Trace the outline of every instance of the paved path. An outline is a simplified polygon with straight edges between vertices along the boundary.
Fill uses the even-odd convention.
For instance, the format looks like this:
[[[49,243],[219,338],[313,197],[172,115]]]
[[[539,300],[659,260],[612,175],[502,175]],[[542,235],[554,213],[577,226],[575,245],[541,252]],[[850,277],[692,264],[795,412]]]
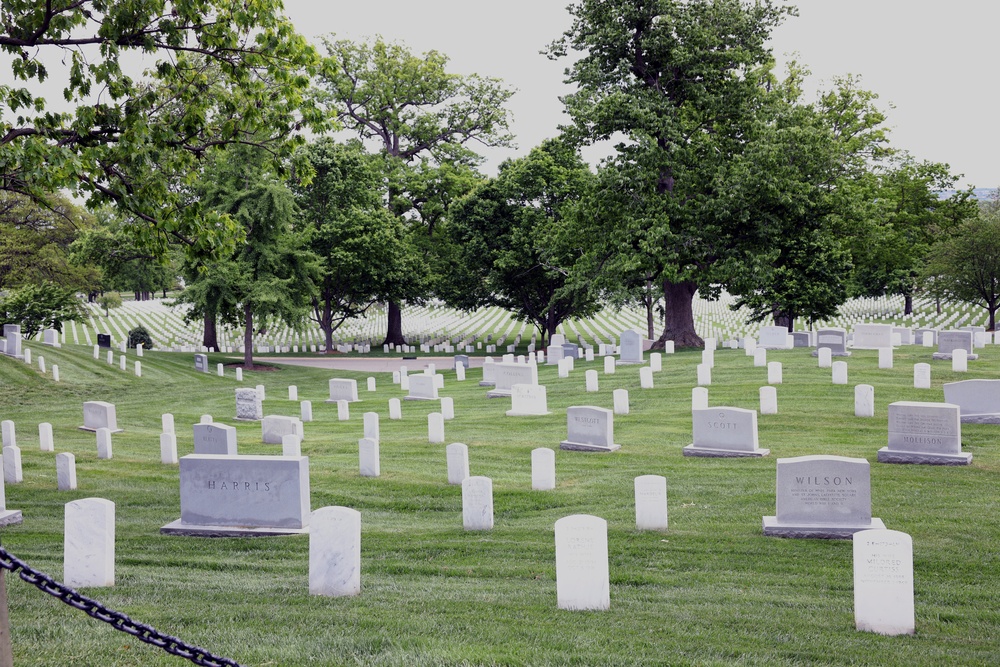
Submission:
[[[263,362],[310,367],[316,368],[374,372],[395,372],[405,365],[409,371],[426,369],[429,364],[435,364],[437,369],[451,369],[453,364],[453,357],[419,357],[415,359],[404,359],[400,357],[364,357],[360,356],[300,357],[285,357],[263,357],[259,360]],[[475,368],[482,367],[485,357],[470,357],[470,366]]]

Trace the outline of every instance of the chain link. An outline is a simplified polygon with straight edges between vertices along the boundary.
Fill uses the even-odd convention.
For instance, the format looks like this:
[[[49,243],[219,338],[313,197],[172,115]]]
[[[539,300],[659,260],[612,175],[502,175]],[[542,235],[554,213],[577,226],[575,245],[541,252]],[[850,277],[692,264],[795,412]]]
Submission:
[[[241,667],[236,661],[217,656],[202,648],[188,644],[177,638],[159,632],[153,627],[133,620],[123,613],[110,609],[95,601],[56,581],[44,573],[32,568],[24,562],[0,547],[0,567],[18,574],[22,580],[59,599],[63,602],[140,640],[204,667]]]

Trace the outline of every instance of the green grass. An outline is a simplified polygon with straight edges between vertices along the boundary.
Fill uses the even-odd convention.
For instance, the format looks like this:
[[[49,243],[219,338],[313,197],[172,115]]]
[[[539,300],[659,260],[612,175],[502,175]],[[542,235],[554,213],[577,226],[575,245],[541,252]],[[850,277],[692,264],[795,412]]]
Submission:
[[[759,416],[760,443],[772,456],[757,460],[692,459],[680,454],[690,440],[690,397],[700,353],[668,355],[653,390],[640,390],[637,366],[605,376],[602,361],[579,363],[569,379],[558,380],[555,367],[540,366],[539,381],[547,385],[550,417],[508,418],[509,400],[487,400],[476,369],[460,384],[448,370],[442,395],[455,397],[456,419],[446,423],[446,440],[469,445],[471,473],[493,478],[496,528],[486,533],[462,531],[460,488],[447,485],[444,446],[427,444],[426,416],[437,404],[404,401],[402,422],[388,420],[388,398],[403,396],[387,374],[378,374],[378,393],[364,391],[368,374],[289,367],[245,374],[244,386],[266,385],[265,414],[298,414],[298,405],[287,400],[287,385],[298,385],[300,399],[313,400],[315,422],[307,424],[303,452],[310,457],[312,508],[341,504],[362,512],[362,595],[346,600],[308,595],[308,537],[203,539],[160,535],[157,530],[180,516],[177,468],[159,463],[160,414],[174,413],[181,456],[192,451],[191,426],[205,413],[237,428],[241,454],[276,453],[278,447],[260,443],[260,425],[234,422],[234,378],[194,372],[191,354],[146,353],[142,379],[92,358],[89,346],[54,349],[31,343],[32,352],[61,367],[59,385],[17,361],[0,357],[0,419],[14,419],[23,459],[24,483],[6,486],[7,507],[24,511],[24,523],[0,532],[5,548],[58,579],[62,576],[63,503],[80,497],[108,497],[117,507],[116,587],[82,591],[154,627],[249,665],[801,665],[805,664],[980,665],[1000,663],[1000,461],[997,426],[964,425],[964,449],[975,456],[969,468],[874,464],[876,451],[886,443],[886,404],[899,400],[943,401],[942,383],[975,377],[1000,378],[1000,348],[987,347],[965,375],[951,373],[949,362],[931,362],[929,348],[899,347],[893,370],[878,370],[875,351],[856,351],[849,361],[849,386],[832,386],[829,373],[802,349],[768,353],[784,364],[784,383],[778,387],[779,414]],[[853,629],[851,542],[763,538],[760,517],[774,513],[775,458],[808,454],[852,455],[872,461],[872,510],[889,527],[913,535],[917,635],[892,639]],[[13,645],[17,665],[172,665],[184,662],[99,623],[8,576]],[[605,612],[569,612],[556,609],[553,523],[575,512],[593,514],[608,520],[612,609]],[[556,451],[557,490],[543,493],[530,490],[530,450],[539,446],[556,448],[565,435],[565,407],[591,404],[610,408],[616,387],[630,390],[631,415],[616,417],[615,434],[623,449],[611,455]],[[741,351],[718,350],[709,404],[754,408],[767,373]],[[633,477],[659,473],[668,479],[670,530],[662,534],[634,530]],[[114,435],[114,460],[97,461],[94,434],[78,431],[85,399],[115,402],[122,433]],[[358,477],[357,444],[365,410],[381,414],[381,478]],[[56,491],[54,454],[38,451],[37,423],[52,422],[57,450],[76,454],[79,490]],[[350,422],[337,422],[335,405],[325,403],[329,377],[358,378],[362,403],[352,404]],[[853,385],[875,385],[876,419],[853,417]],[[933,390],[912,389],[912,364],[933,363]],[[599,369],[601,392],[583,392],[586,368]]]

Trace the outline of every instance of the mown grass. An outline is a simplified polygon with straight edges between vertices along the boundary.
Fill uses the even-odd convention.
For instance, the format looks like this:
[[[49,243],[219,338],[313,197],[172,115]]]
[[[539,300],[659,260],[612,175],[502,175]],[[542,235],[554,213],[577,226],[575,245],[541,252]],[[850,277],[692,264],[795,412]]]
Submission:
[[[784,364],[784,383],[778,387],[779,414],[759,416],[760,444],[773,452],[760,460],[690,459],[680,453],[690,441],[690,396],[701,354],[685,352],[666,357],[654,390],[640,390],[637,366],[604,376],[602,362],[579,362],[570,378],[559,380],[554,367],[539,367],[540,382],[547,385],[550,417],[508,418],[509,400],[487,400],[476,369],[460,384],[448,370],[443,394],[455,398],[456,419],[446,423],[446,440],[469,445],[471,473],[493,478],[496,527],[487,533],[462,531],[460,488],[447,485],[444,446],[427,444],[426,416],[437,404],[404,401],[402,422],[388,420],[388,398],[403,396],[388,375],[290,367],[245,374],[244,386],[266,385],[265,414],[298,414],[298,404],[287,400],[287,385],[298,385],[300,399],[313,400],[315,422],[307,424],[303,452],[310,457],[312,506],[346,505],[363,513],[362,595],[347,600],[308,596],[308,537],[203,539],[159,535],[158,528],[180,517],[177,468],[159,463],[160,414],[174,413],[181,456],[193,450],[190,426],[206,413],[238,428],[240,453],[276,453],[278,447],[261,443],[259,425],[234,422],[234,378],[194,372],[190,354],[146,353],[142,379],[92,358],[89,347],[31,348],[61,368],[58,385],[20,362],[0,357],[0,419],[14,419],[23,459],[24,483],[7,486],[7,507],[24,511],[24,523],[0,532],[6,549],[60,579],[64,502],[94,496],[113,500],[117,509],[117,586],[83,591],[146,623],[249,665],[801,665],[806,664],[973,665],[1000,664],[1000,569],[999,426],[964,425],[964,448],[975,456],[969,468],[875,464],[875,453],[886,441],[886,404],[899,400],[942,401],[942,383],[971,377],[1000,378],[1000,348],[987,347],[966,375],[951,373],[949,362],[930,362],[931,349],[899,347],[893,370],[878,370],[876,352],[858,351],[849,359],[850,385],[832,386],[829,374],[804,349],[769,353]],[[853,630],[852,551],[849,541],[787,540],[762,537],[761,516],[774,513],[775,459],[806,454],[834,454],[867,458],[872,464],[872,511],[890,527],[913,535],[917,633],[912,637],[884,637]],[[164,665],[184,662],[88,618],[18,580],[7,577],[15,659],[17,665]],[[604,612],[567,612],[556,609],[553,523],[575,512],[602,516],[609,524],[611,610]],[[632,414],[616,417],[615,434],[623,449],[610,455],[557,451],[557,490],[543,493],[530,490],[530,450],[540,446],[556,448],[565,435],[565,407],[578,404],[611,407],[615,388],[630,390]],[[754,408],[767,373],[741,351],[718,350],[709,404]],[[635,531],[632,479],[649,473],[667,476],[671,527],[666,533]],[[122,433],[114,435],[114,459],[97,461],[94,434],[78,431],[85,399],[115,402]],[[359,478],[357,450],[365,410],[381,414],[382,477]],[[38,451],[37,423],[54,425],[56,449],[76,454],[79,490],[56,491],[54,455]],[[334,405],[325,403],[329,377],[358,378],[362,402],[351,405],[351,420],[339,423]],[[876,419],[853,417],[853,385],[875,385]],[[933,363],[933,390],[912,389],[912,365]],[[585,368],[600,370],[600,393],[584,393]],[[377,393],[363,390],[369,374],[378,377]]]

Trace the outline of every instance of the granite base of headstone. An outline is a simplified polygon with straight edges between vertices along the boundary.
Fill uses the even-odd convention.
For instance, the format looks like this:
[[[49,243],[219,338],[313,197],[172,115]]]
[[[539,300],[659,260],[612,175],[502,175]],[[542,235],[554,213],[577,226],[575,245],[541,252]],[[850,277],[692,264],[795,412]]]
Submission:
[[[310,508],[309,466],[307,457],[288,457],[247,455],[233,456],[192,454],[180,458],[180,494],[181,518],[160,528],[162,534],[210,537],[291,535],[308,532]]]
[[[877,452],[877,460],[881,463],[942,465],[969,465],[972,460],[972,453],[961,451],[961,423],[959,406],[945,403],[919,402],[902,401],[888,404],[888,445]]]
[[[766,536],[790,538],[826,539],[849,539],[860,530],[885,529],[884,522],[871,516],[870,463],[865,459],[823,455],[810,455],[798,457],[778,459],[776,477],[776,516],[763,516],[763,531]]]

